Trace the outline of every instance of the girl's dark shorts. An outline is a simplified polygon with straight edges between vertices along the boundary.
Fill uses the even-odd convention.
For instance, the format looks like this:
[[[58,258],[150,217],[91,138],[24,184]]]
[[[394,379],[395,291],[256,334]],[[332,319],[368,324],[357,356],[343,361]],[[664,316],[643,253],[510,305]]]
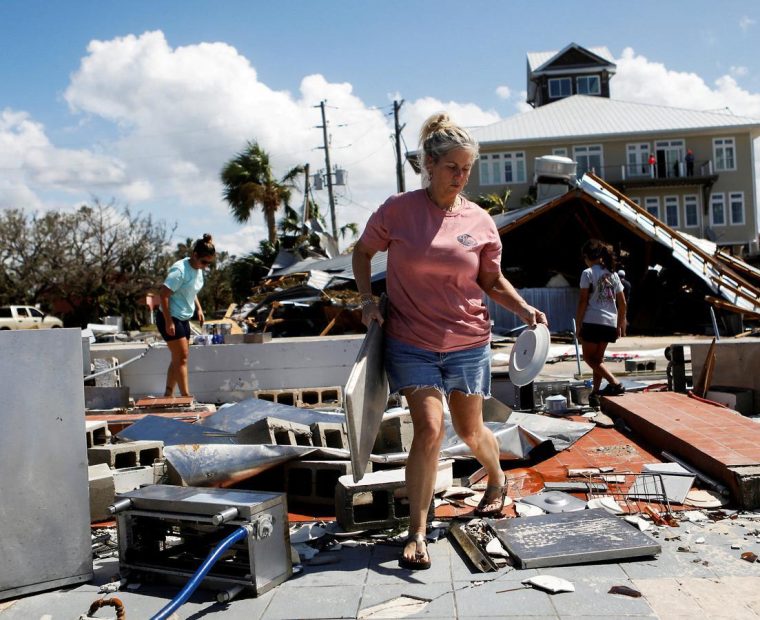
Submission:
[[[617,328],[605,325],[583,322],[580,335],[583,341],[591,343],[614,343],[617,339]]]
[[[161,335],[166,342],[185,338],[190,340],[191,333],[189,320],[181,320],[174,317],[171,317],[175,327],[175,336],[169,336],[166,331],[166,322],[163,313],[159,310],[156,314],[156,325]]]

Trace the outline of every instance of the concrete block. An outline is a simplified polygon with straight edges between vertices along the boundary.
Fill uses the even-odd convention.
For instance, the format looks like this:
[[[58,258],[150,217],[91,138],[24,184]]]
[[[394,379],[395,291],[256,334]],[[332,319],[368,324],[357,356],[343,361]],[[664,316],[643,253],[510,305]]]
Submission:
[[[285,466],[285,485],[288,502],[297,502],[310,504],[334,506],[335,502],[335,491],[340,477],[352,475],[352,466],[350,461],[304,460],[289,461]],[[373,471],[371,462],[368,466],[368,471]]]
[[[404,468],[368,473],[358,483],[354,483],[352,476],[343,476],[338,479],[335,497],[336,520],[346,532],[364,529],[380,529],[401,527],[408,523],[409,511]],[[452,460],[440,461],[435,488],[435,493],[441,492],[453,485],[453,477]],[[428,521],[432,520],[434,512],[432,500],[428,512]]]
[[[145,485],[149,485],[154,483],[154,465],[145,465],[112,470],[115,489],[116,493],[125,493],[139,488]]]
[[[87,446],[88,449],[94,446],[107,444],[110,440],[111,435],[106,421],[87,421],[85,422]]]
[[[236,433],[236,440],[242,444],[264,444],[313,446],[312,433],[309,426],[298,423],[271,417],[266,417],[242,429]]]
[[[409,452],[413,438],[413,426],[411,416],[408,412],[400,415],[383,419],[374,444],[373,451],[374,454],[383,454],[403,452]]]
[[[333,387],[305,388],[298,390],[298,406],[304,408],[339,407],[343,407],[343,389],[339,386]]]
[[[285,389],[272,389],[268,390],[257,390],[253,392],[253,396],[259,399],[286,405],[297,406],[299,395],[299,390]]]
[[[102,410],[125,408],[129,406],[129,397],[130,391],[128,386],[84,386],[85,400],[85,409]]]
[[[345,424],[339,423],[318,422],[311,425],[310,427],[313,439],[313,444],[320,447],[342,449],[348,449],[348,438]]]
[[[88,466],[90,518],[91,522],[103,521],[112,519],[112,515],[107,511],[108,506],[112,504],[115,496],[115,485],[112,471],[106,463]]]
[[[163,458],[163,441],[141,440],[139,441],[127,442],[97,446],[88,449],[88,460],[90,465],[105,463],[114,469],[144,465],[152,465],[155,460]]]
[[[636,359],[626,359],[624,363],[626,372],[654,372],[656,369],[656,360],[652,358],[640,358]]]

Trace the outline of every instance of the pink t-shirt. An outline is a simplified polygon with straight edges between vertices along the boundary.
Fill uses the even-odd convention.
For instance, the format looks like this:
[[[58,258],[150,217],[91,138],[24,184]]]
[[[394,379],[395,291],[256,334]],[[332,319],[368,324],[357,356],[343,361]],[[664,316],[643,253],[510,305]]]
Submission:
[[[444,212],[431,201],[423,189],[392,196],[371,216],[361,237],[363,243],[377,251],[388,251],[386,282],[389,304],[385,329],[389,336],[412,345],[435,352],[449,352],[480,346],[490,341],[490,320],[477,279],[479,271],[500,272],[501,244],[497,229],[491,217],[478,205],[467,200],[453,213]]]

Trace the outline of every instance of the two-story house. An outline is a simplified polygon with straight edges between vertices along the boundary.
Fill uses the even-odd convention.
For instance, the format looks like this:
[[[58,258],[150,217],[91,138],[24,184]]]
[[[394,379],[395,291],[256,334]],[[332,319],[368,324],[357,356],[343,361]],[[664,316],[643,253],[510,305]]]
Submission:
[[[472,131],[481,144],[481,157],[467,188],[470,196],[510,191],[510,209],[535,199],[534,158],[550,154],[569,157],[578,163],[578,177],[590,170],[675,230],[711,240],[737,253],[757,253],[759,228],[753,143],[760,135],[760,121],[722,111],[699,111],[615,100],[609,97],[609,82],[617,70],[606,48],[586,49],[572,43],[560,52],[528,53],[528,101],[535,109]]]

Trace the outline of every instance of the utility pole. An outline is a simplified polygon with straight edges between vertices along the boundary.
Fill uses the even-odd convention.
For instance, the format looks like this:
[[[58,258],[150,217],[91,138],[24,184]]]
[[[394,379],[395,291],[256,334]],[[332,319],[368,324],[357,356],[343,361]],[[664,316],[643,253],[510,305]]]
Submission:
[[[399,194],[400,193],[405,191],[405,183],[403,167],[403,163],[401,157],[401,148],[400,144],[401,132],[404,128],[406,124],[399,126],[399,111],[404,102],[403,98],[400,102],[394,100],[395,136],[396,162],[397,186]]]
[[[327,126],[325,111],[325,102],[324,100],[318,105],[321,109],[322,121],[322,125],[317,127],[323,128],[323,136],[325,156],[326,172],[330,211],[333,237],[337,244],[338,239],[335,208],[335,204],[333,192],[332,173],[330,162],[329,153]]]
[[[304,232],[306,231],[308,222],[310,218],[310,205],[309,201],[310,183],[310,176],[309,172],[310,168],[309,163],[304,164],[304,201],[302,217],[302,228]]]

